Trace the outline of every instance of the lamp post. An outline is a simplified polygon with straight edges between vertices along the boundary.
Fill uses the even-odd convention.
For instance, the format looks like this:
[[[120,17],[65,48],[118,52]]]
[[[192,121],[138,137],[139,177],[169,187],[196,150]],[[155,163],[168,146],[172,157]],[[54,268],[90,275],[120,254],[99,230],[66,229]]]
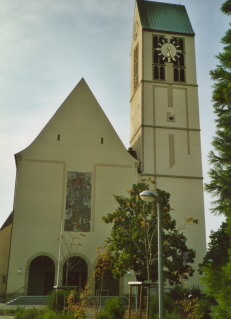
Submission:
[[[163,250],[162,229],[162,204],[159,200],[157,195],[153,192],[148,190],[142,191],[139,195],[142,200],[146,202],[152,202],[156,200],[157,202],[157,207],[158,227],[158,271],[159,291],[159,319],[164,319],[164,287],[163,266]]]

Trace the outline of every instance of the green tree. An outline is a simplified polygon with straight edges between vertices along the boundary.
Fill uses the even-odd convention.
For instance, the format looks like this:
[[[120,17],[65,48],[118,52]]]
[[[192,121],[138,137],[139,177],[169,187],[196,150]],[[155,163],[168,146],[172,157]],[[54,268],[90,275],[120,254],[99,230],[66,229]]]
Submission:
[[[108,248],[111,254],[111,269],[115,278],[119,278],[126,274],[128,270],[133,270],[137,275],[138,280],[158,281],[158,257],[157,234],[157,207],[155,202],[150,203],[146,203],[141,200],[139,196],[140,192],[149,188],[149,184],[143,183],[133,184],[132,189],[128,191],[130,197],[118,196],[114,197],[119,206],[114,212],[102,218],[107,223],[113,223],[113,227],[111,233],[111,237],[107,239],[108,244]],[[164,273],[165,280],[168,280],[170,284],[178,283],[180,279],[185,278],[192,275],[194,271],[189,263],[193,263],[195,255],[195,251],[186,247],[186,238],[181,231],[183,227],[179,229],[176,225],[176,221],[171,218],[169,200],[170,195],[162,190],[157,189],[157,194],[163,201],[163,240],[164,244],[163,248],[164,266],[165,266]],[[189,218],[186,222],[193,220]]]
[[[210,238],[209,248],[207,253],[203,260],[203,262],[199,265],[200,269],[200,273],[205,275],[201,279],[201,281],[204,285],[206,294],[211,297],[216,301],[216,305],[212,309],[212,318],[216,318],[225,319],[231,318],[231,258],[230,260],[231,253],[230,228],[230,223],[227,222],[222,224],[218,231],[211,233]]]
[[[206,254],[201,264],[199,264],[199,273],[202,274],[205,267],[212,269],[213,267],[215,271],[221,271],[222,267],[226,265],[229,259],[229,248],[231,248],[230,238],[227,232],[227,223],[223,222],[219,229],[216,231],[212,231],[209,237],[210,241],[208,245],[208,249]]]
[[[216,135],[213,139],[212,143],[214,150],[209,153],[209,161],[212,166],[209,173],[211,179],[210,183],[206,184],[205,189],[214,196],[217,198],[213,203],[213,207],[212,212],[225,215],[226,216],[231,216],[231,139],[231,29],[229,29],[221,40],[224,45],[224,51],[216,56],[219,61],[216,69],[210,72],[211,78],[215,81],[212,99],[214,103],[214,112],[216,115],[216,124],[217,128]],[[223,4],[221,9],[223,13],[230,15],[231,13],[231,1],[229,0]]]
[[[216,115],[216,124],[217,128],[216,135],[213,139],[212,144],[215,150],[210,152],[209,157],[209,161],[212,166],[209,172],[211,180],[204,188],[216,198],[213,202],[212,212],[216,214],[223,214],[226,218],[226,235],[218,231],[219,236],[226,236],[226,242],[230,248],[231,234],[231,29],[229,29],[221,40],[224,45],[223,52],[216,55],[219,62],[215,70],[210,71],[211,77],[215,81],[213,93],[214,111]],[[217,304],[213,309],[213,318],[231,318],[231,249],[226,247],[227,252],[223,257],[218,251],[216,247],[217,241],[214,240],[209,253],[215,253],[216,261],[211,262],[208,254],[201,268],[204,274],[202,281],[205,285],[206,293],[211,296],[216,300]],[[231,15],[231,0],[226,0],[220,9],[224,14]],[[214,256],[210,259],[213,260]]]

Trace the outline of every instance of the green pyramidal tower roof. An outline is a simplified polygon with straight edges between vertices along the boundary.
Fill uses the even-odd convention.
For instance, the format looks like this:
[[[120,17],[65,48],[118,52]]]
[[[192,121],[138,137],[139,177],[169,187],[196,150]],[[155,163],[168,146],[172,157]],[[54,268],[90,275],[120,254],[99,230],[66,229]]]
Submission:
[[[170,32],[184,34],[193,35],[195,34],[192,28],[185,6],[160,2],[137,0],[137,4],[141,22],[143,29]]]

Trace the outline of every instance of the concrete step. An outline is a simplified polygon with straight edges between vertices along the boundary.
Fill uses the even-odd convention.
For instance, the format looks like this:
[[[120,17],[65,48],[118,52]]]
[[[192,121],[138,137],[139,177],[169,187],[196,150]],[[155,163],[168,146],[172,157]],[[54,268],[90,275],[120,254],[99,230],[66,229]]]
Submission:
[[[48,297],[49,296],[25,296],[23,295],[7,302],[6,304],[9,305],[47,305]]]

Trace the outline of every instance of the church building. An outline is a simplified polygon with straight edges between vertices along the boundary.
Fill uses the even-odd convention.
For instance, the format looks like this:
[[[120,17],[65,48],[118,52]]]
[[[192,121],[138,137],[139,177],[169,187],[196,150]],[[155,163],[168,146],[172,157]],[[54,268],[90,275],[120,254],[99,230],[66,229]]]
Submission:
[[[184,6],[152,1],[136,0],[135,4],[131,52],[130,142],[130,149],[126,149],[84,79],[79,82],[37,137],[28,147],[15,155],[17,172],[13,212],[0,231],[0,236],[3,240],[0,245],[0,251],[4,253],[4,262],[0,263],[1,286],[0,293],[5,292],[7,301],[18,295],[44,295],[55,286],[65,285],[82,287],[92,277],[96,264],[97,248],[103,246],[105,239],[110,236],[111,226],[102,222],[102,217],[114,211],[117,206],[113,195],[128,195],[126,190],[131,189],[132,185],[150,176],[155,182],[155,187],[162,189],[171,194],[170,203],[174,209],[172,216],[181,226],[187,218],[198,219],[198,224],[187,224],[184,230],[188,247],[196,249],[195,269],[204,256],[206,249],[202,169],[200,137],[198,90],[196,73],[194,32]],[[111,294],[123,295],[128,293],[128,281],[135,281],[135,275],[129,274],[118,281],[111,279],[110,284]],[[66,282],[67,259],[74,263]],[[199,285],[197,271],[190,281],[192,285]],[[93,279],[90,289],[93,296],[97,287]],[[9,247],[3,251],[2,246]]]

